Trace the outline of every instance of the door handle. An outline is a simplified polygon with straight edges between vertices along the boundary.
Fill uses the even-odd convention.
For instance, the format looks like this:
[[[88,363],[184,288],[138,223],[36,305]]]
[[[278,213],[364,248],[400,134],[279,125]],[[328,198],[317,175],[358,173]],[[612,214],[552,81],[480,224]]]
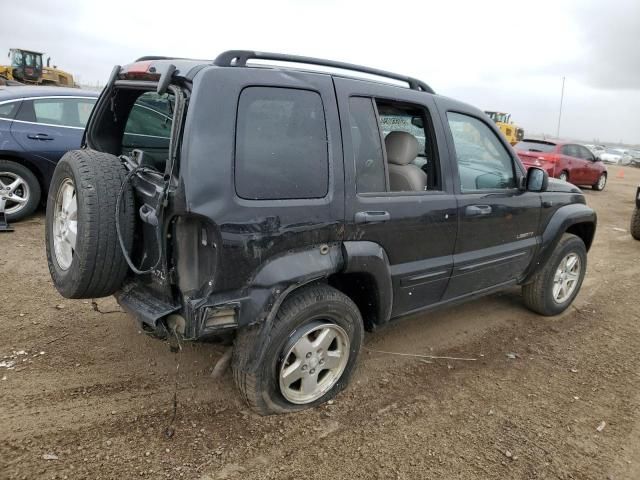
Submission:
[[[38,134],[29,134],[26,136],[30,139],[39,140],[53,140],[53,137],[49,136],[48,134],[40,133]]]
[[[489,205],[473,205],[471,206],[467,206],[465,211],[466,215],[471,217],[476,216],[481,216],[488,215],[492,213],[492,207]]]
[[[367,223],[382,222],[389,221],[391,218],[390,213],[386,211],[365,211],[361,212],[357,212],[355,215],[355,223]]]

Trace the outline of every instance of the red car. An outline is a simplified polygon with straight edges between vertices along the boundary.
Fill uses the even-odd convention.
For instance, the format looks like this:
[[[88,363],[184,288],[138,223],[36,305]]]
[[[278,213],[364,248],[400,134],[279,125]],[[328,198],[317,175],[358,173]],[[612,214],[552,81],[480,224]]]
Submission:
[[[545,169],[551,177],[570,182],[576,185],[589,185],[595,190],[600,191],[604,189],[607,181],[607,170],[605,165],[592,154],[590,150],[583,146],[578,144],[554,142],[544,140],[524,139],[514,146],[519,157],[527,169],[532,166]]]

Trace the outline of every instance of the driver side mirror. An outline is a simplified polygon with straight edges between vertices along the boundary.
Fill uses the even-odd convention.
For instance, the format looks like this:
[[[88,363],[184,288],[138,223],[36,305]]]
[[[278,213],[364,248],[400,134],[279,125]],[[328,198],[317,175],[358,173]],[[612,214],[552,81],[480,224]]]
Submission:
[[[527,172],[526,179],[526,190],[533,192],[543,192],[547,190],[549,180],[548,173],[544,170],[540,168],[534,167],[530,167]]]

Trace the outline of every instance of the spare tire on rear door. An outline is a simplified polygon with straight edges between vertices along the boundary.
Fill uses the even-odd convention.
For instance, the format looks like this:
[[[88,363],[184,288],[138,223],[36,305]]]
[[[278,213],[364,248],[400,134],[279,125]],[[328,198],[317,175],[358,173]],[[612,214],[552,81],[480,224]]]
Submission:
[[[119,244],[116,228],[116,201],[127,172],[120,159],[113,155],[92,150],[74,150],[65,154],[57,165],[48,193],[46,223],[46,249],[49,268],[55,287],[65,298],[97,298],[114,294],[122,284],[128,271],[128,267]],[[125,248],[130,251],[132,247],[135,217],[133,192],[127,184],[121,199],[119,225]]]

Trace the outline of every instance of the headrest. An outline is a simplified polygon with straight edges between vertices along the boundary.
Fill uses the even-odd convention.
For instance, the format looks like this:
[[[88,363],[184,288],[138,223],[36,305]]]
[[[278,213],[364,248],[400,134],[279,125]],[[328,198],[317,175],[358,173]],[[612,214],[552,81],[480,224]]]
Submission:
[[[412,162],[417,157],[418,151],[418,140],[412,135],[403,131],[392,131],[386,136],[385,141],[388,162],[397,165],[406,165]]]

